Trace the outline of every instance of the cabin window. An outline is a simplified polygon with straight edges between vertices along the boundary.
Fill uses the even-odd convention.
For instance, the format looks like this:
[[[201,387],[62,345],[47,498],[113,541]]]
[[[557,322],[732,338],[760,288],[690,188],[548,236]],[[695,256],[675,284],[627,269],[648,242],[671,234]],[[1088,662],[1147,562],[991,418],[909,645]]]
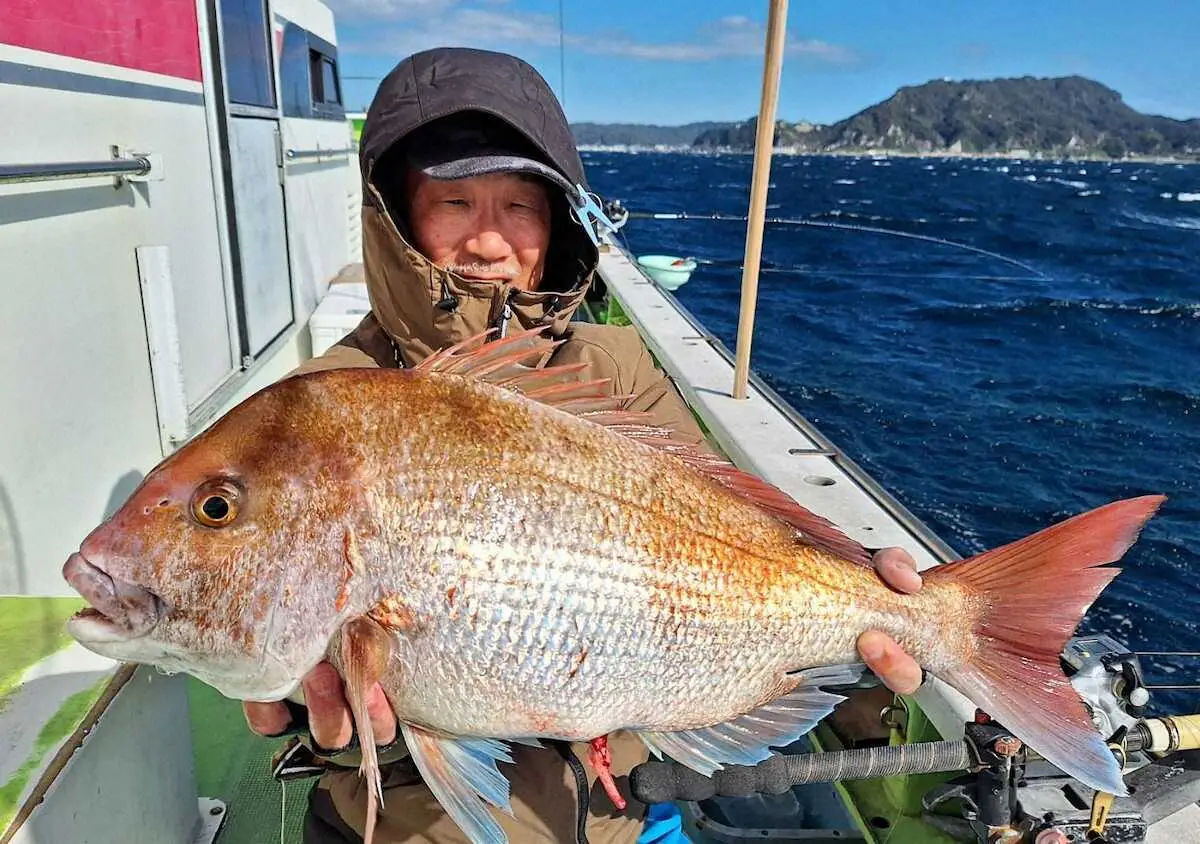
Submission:
[[[341,100],[337,77],[335,64],[333,60],[315,50],[310,50],[310,57],[312,92],[312,101],[314,105],[331,105],[336,106],[341,104]]]
[[[283,113],[284,117],[311,117],[311,89],[309,78],[310,50],[307,31],[288,21],[284,28],[280,60],[280,85]]]
[[[284,27],[280,61],[280,86],[284,116],[315,119],[344,120],[344,114],[337,62],[337,47],[291,22],[287,22]]]
[[[267,10],[263,0],[220,0],[221,35],[228,96],[230,103],[269,108],[275,108],[276,102],[272,82]]]

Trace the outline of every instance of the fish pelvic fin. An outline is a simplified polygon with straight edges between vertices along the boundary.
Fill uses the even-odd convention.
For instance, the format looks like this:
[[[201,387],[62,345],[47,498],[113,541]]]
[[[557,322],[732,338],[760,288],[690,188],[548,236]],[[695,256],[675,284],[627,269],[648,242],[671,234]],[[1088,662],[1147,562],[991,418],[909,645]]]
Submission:
[[[1118,763],[1091,721],[1080,698],[1060,668],[1059,655],[1090,605],[1117,575],[1120,569],[1098,567],[1117,561],[1134,542],[1143,526],[1165,500],[1165,496],[1145,496],[1115,502],[1076,516],[1020,540],[976,556],[925,571],[925,582],[950,581],[967,585],[984,598],[984,608],[974,630],[975,653],[967,663],[939,675],[1054,765],[1092,788],[1122,797],[1127,793]]]
[[[505,844],[507,836],[489,810],[484,801],[511,815],[508,780],[498,771],[497,762],[513,762],[508,749],[501,741],[491,739],[442,737],[414,725],[401,724],[403,736],[413,760],[427,785],[449,815],[475,844]]]
[[[865,566],[871,566],[871,554],[830,521],[808,510],[779,488],[752,475],[696,444],[679,438],[668,429],[654,424],[650,413],[628,409],[635,396],[613,395],[609,379],[580,380],[585,364],[549,366],[550,356],[563,341],[545,339],[546,327],[521,331],[499,340],[488,340],[488,331],[431,355],[413,369],[418,372],[451,373],[475,378],[518,392],[530,399],[587,420],[623,436],[672,455],[697,472],[794,529],[800,542]]]
[[[341,630],[339,661],[347,698],[361,746],[360,774],[367,780],[368,803],[365,823],[364,844],[371,844],[383,796],[374,730],[368,711],[368,694],[382,676],[392,652],[391,637],[381,626],[369,618],[362,617],[348,621]]]
[[[660,759],[665,755],[707,777],[727,765],[753,766],[773,755],[770,747],[786,747],[807,733],[845,698],[840,695],[822,690],[821,686],[839,686],[855,684],[865,669],[862,663],[809,669],[789,676],[799,684],[790,693],[732,720],[703,728],[670,732],[641,731],[637,733],[653,754]]]

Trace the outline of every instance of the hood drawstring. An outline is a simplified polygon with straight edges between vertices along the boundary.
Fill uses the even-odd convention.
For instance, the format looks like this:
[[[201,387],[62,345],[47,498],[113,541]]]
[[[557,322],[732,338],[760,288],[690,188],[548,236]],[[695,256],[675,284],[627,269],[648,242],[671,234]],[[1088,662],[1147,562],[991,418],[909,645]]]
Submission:
[[[507,333],[508,324],[513,316],[513,311],[511,305],[511,300],[517,291],[516,288],[506,287],[503,292],[503,307],[497,318],[498,325],[500,330],[498,339],[503,339]]]
[[[447,312],[453,312],[459,307],[459,299],[450,293],[445,277],[441,279],[441,285],[442,299],[436,303],[436,307]]]

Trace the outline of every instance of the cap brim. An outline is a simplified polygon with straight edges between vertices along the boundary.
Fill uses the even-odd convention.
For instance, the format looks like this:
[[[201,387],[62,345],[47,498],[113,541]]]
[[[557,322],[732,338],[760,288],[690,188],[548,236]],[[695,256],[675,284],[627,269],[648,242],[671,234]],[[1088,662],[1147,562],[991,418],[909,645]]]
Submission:
[[[418,168],[433,179],[448,180],[469,178],[496,173],[524,173],[541,177],[545,179],[569,194],[575,193],[576,189],[562,174],[545,164],[523,156],[500,154],[488,154],[465,157],[438,164],[432,164]]]

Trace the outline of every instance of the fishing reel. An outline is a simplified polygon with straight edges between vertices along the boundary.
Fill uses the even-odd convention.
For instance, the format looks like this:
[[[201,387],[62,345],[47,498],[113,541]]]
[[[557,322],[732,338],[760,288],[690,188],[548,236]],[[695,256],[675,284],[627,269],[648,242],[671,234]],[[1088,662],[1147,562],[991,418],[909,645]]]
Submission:
[[[1200,799],[1200,715],[1144,718],[1150,695],[1138,658],[1109,636],[1072,638],[1063,654],[1063,666],[1101,734],[1127,771],[1128,798],[1094,792],[1036,755],[1001,724],[980,711],[964,728],[964,739],[775,756],[753,767],[730,766],[707,778],[673,762],[648,762],[635,768],[629,780],[635,796],[644,802],[691,801],[784,794],[797,785],[898,775],[959,771],[964,773],[929,790],[922,798],[922,821],[959,841],[1011,844],[1062,844],[1087,841],[1114,844],[1143,844],[1151,827]],[[758,830],[776,840],[789,840],[783,830]],[[804,841],[824,840],[805,833]]]

